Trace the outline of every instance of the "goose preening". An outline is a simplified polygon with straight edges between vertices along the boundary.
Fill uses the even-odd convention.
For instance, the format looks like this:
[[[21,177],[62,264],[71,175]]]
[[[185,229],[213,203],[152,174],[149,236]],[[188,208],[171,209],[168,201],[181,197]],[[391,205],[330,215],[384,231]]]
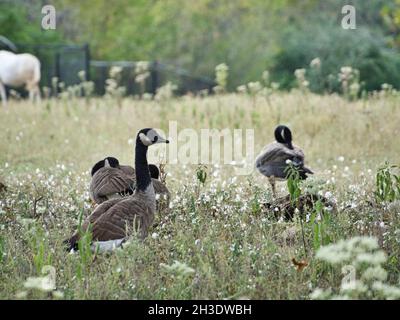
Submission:
[[[127,195],[133,194],[136,184],[135,169],[128,165],[120,165],[119,160],[114,157],[106,157],[106,158],[96,163],[91,170],[91,175],[92,177],[89,189],[90,197],[93,202],[97,204],[100,204],[108,200],[121,198]],[[159,175],[159,171],[157,166],[149,163],[150,174],[152,178],[158,179]],[[155,183],[154,187],[156,191],[160,188],[162,194],[165,190],[164,185],[160,186]],[[160,184],[162,183],[157,180]]]
[[[268,177],[274,197],[276,196],[275,183],[275,179],[287,179],[288,174],[286,170],[289,165],[288,160],[290,160],[294,167],[298,170],[300,178],[303,180],[307,178],[307,174],[314,174],[311,170],[304,166],[304,153],[300,148],[292,144],[292,134],[289,128],[283,125],[278,125],[274,133],[276,141],[266,145],[256,159],[256,167],[261,174]]]
[[[132,194],[133,192],[136,181],[135,175],[135,171],[132,167],[120,165],[118,159],[112,157],[108,157],[96,163],[91,170],[91,175],[92,177],[89,189],[90,191],[90,197],[94,203],[100,204],[110,199],[115,199],[120,198],[125,194]]]
[[[111,247],[119,246],[131,233],[133,228],[138,231],[140,238],[144,239],[147,235],[149,227],[152,225],[156,208],[156,199],[153,185],[147,160],[147,155],[148,147],[157,143],[169,143],[169,141],[160,136],[154,129],[148,128],[139,131],[136,138],[135,157],[135,165],[136,187],[134,192],[131,196],[120,199],[111,199],[100,204],[84,222],[81,227],[82,233],[90,229],[95,246],[99,246],[101,250],[106,250]],[[71,238],[65,241],[68,245],[69,249],[76,249],[81,234],[78,230]]]

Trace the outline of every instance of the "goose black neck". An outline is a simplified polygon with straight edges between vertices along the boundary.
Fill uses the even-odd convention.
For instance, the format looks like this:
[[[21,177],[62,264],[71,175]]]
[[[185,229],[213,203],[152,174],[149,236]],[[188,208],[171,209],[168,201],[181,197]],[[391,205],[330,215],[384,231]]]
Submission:
[[[135,154],[135,167],[136,181],[137,189],[141,191],[145,191],[150,184],[151,182],[150,172],[149,171],[147,159],[147,153],[148,147],[139,142],[136,143]]]

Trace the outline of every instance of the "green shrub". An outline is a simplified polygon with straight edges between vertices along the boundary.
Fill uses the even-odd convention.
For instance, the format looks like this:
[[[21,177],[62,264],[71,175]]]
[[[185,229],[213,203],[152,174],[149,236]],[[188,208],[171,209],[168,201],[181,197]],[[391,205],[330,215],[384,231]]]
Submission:
[[[282,38],[279,51],[275,56],[272,69],[272,73],[283,88],[288,89],[296,86],[296,80],[293,74],[296,69],[305,67],[307,71],[306,76],[310,84],[309,89],[314,92],[321,93],[327,91],[341,92],[341,87],[338,77],[341,67],[350,66],[359,70],[361,83],[366,90],[378,90],[383,83],[389,83],[398,87],[400,80],[400,58],[396,52],[386,47],[383,35],[376,31],[372,31],[362,26],[354,30],[343,30],[338,22],[323,24],[316,22],[303,27],[288,29]],[[314,58],[319,58],[321,62],[319,69],[310,67],[310,63]]]

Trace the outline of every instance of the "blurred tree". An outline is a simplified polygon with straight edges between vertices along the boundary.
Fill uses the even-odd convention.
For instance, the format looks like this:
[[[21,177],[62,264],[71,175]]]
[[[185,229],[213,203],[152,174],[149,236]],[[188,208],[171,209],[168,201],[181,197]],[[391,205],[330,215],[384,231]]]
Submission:
[[[360,71],[360,78],[367,90],[379,89],[383,83],[390,83],[396,87],[400,86],[400,57],[397,51],[392,49],[388,46],[387,29],[383,27],[384,22],[380,10],[391,1],[378,0],[362,1],[357,0],[337,2],[326,1],[317,3],[318,15],[310,14],[306,17],[296,16],[291,25],[283,30],[279,43],[280,49],[274,57],[271,69],[274,80],[280,82],[282,87],[288,89],[296,85],[295,79],[293,75],[294,71],[299,68],[308,68],[312,59],[319,58],[322,62],[317,74],[312,70],[307,70],[307,76],[310,81],[310,90],[317,92],[323,92],[327,90],[340,91],[340,85],[337,76],[342,66],[350,66]],[[352,4],[356,6],[357,18],[357,30],[345,30],[341,28],[341,7],[345,4]]]
[[[75,41],[87,41],[91,42],[93,57],[105,59],[144,60],[159,59],[187,69],[196,74],[212,76],[215,65],[224,62],[230,66],[230,82],[227,87],[234,88],[240,82],[245,82],[260,77],[262,72],[277,49],[275,44],[279,35],[276,31],[286,23],[285,9],[289,4],[296,5],[296,0],[278,0],[270,2],[262,0],[217,1],[205,0],[192,1],[176,0],[124,0],[111,3],[105,0],[98,0],[94,7],[92,2],[78,2],[71,0],[52,1],[68,13],[64,17],[70,16],[71,21],[63,20],[66,36],[73,36]],[[74,9],[76,14],[71,14]]]
[[[282,81],[283,87],[290,88],[294,82],[293,70],[309,65],[310,60],[318,56],[322,60],[320,77],[338,73],[341,66],[348,64],[360,69],[361,77],[368,89],[378,88],[382,81],[397,85],[398,56],[399,41],[400,17],[399,0],[305,0],[301,1],[293,0],[221,0],[217,1],[207,0],[123,0],[115,1],[103,0],[87,1],[65,0],[47,0],[57,8],[57,31],[44,31],[39,27],[40,7],[43,1],[2,0],[0,7],[0,33],[17,42],[43,43],[59,40],[61,34],[64,42],[90,42],[92,56],[97,59],[122,60],[159,60],[184,68],[197,75],[213,76],[215,66],[225,62],[229,67],[228,91],[240,84],[260,79],[263,71],[270,68],[272,78]],[[357,14],[357,29],[349,31],[341,30],[341,9],[344,4],[354,4]],[[311,85],[313,90],[320,92],[326,89],[326,80],[321,77],[318,86]]]
[[[395,2],[390,2],[384,5],[381,10],[381,14],[384,20],[386,28],[388,28],[388,32],[391,37],[391,45],[394,47],[400,48],[400,0],[396,0]]]
[[[14,43],[47,43],[61,40],[63,35],[55,30],[42,30],[41,23],[42,16],[41,11],[42,6],[37,2],[33,1],[11,0],[2,0],[0,3],[0,34],[6,37]]]

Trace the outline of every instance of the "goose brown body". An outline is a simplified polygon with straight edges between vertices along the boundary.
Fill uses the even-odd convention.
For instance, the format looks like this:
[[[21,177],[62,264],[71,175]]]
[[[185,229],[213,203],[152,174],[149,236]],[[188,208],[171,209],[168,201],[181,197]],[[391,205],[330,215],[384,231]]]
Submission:
[[[102,214],[93,224],[92,233],[93,240],[104,241],[119,239],[124,238],[130,230],[128,229],[133,227],[140,230],[139,234],[140,238],[146,238],[149,227],[152,225],[156,208],[154,191],[151,184],[146,192],[138,191],[132,196],[118,201]]]
[[[132,227],[139,231],[139,237],[143,239],[147,236],[147,231],[154,221],[155,210],[154,195],[154,189],[152,196],[150,189],[146,193],[138,191],[132,196],[121,199],[114,199],[108,200],[99,205],[85,221],[82,225],[81,230],[83,232],[91,231],[93,241],[107,241],[125,238]],[[77,242],[80,237],[80,232],[76,231],[69,241],[71,248],[77,249]]]
[[[141,239],[147,236],[149,228],[153,222],[156,209],[156,204],[155,193],[147,161],[147,150],[149,145],[162,142],[168,143],[169,141],[162,138],[152,129],[143,129],[137,134],[135,161],[136,186],[135,191],[132,195],[122,199],[111,199],[100,204],[84,222],[82,226],[82,231],[90,231],[92,235],[92,241],[103,241],[122,240],[129,236],[132,232],[132,228],[137,229]],[[81,234],[78,230],[71,238],[65,241],[68,245],[68,249],[76,249]]]
[[[170,193],[168,189],[165,184],[164,184],[160,181],[156,179],[152,178],[153,187],[154,187],[155,194],[164,195],[170,195]]]
[[[293,149],[289,148],[282,143],[274,142],[266,146],[259,154],[256,159],[256,166],[259,171],[264,175],[268,177],[275,176],[273,177],[278,178],[285,179],[287,174],[285,171],[288,165],[286,162],[289,160],[293,162],[293,164],[303,167],[305,172],[311,173],[310,169],[304,168],[304,154],[302,150],[297,146],[293,145]],[[302,171],[300,167],[300,174],[302,177]]]
[[[304,165],[304,161],[305,157],[303,151],[298,147],[292,144],[292,134],[289,128],[283,125],[279,125],[275,130],[274,134],[277,141],[271,143],[264,147],[264,148],[257,157],[255,163],[257,169],[260,173],[269,178],[272,189],[273,195],[276,196],[275,183],[275,179],[286,179],[288,175],[287,169],[289,165],[288,160],[290,160],[291,164],[296,168],[299,174],[299,178],[303,180],[307,178],[307,174],[313,174],[313,172]]]
[[[121,165],[119,168],[107,167],[102,168],[95,173],[90,184],[89,191],[90,189],[90,197],[94,203],[100,204],[111,199],[120,199],[128,195],[132,194],[136,187],[135,169],[130,166]],[[155,194],[160,195],[160,199],[165,199],[169,204],[170,193],[166,185],[159,180],[152,177],[152,180]]]
[[[125,196],[133,194],[136,187],[136,180],[135,169],[128,165],[118,165],[118,167],[103,167],[95,172],[92,178],[89,189],[91,200],[97,204],[100,204],[111,199],[119,199]],[[158,175],[154,170],[158,170],[157,166],[151,164],[148,168],[152,168],[151,173],[155,193],[161,196],[161,198],[166,199],[169,203],[170,194],[169,190],[162,182],[157,179]]]
[[[90,185],[90,196],[93,201],[98,204],[113,198],[121,198],[124,193],[133,192],[135,184],[136,184],[135,171],[132,167],[128,166],[120,166],[119,168],[109,167],[104,167],[100,169],[96,172],[92,178]]]

